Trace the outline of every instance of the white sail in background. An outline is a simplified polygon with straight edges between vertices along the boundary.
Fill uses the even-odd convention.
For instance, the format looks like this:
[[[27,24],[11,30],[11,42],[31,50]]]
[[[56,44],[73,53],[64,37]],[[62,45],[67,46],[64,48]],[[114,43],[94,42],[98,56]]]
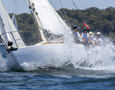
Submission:
[[[12,16],[12,21],[17,30],[18,30],[18,26],[16,18],[16,15],[14,13]]]
[[[13,42],[13,46],[15,47],[19,46],[17,47],[21,47],[25,46],[25,45],[19,34],[16,29],[13,23],[8,14],[6,10],[3,6],[2,1],[0,0],[0,27],[1,25],[0,30],[0,34],[5,43],[7,44],[8,40],[9,41]]]
[[[63,34],[63,30],[68,27],[66,24],[57,13],[51,5],[48,0],[30,0],[34,5],[35,10],[38,14],[39,19],[43,29],[44,29],[50,32],[51,33],[55,34],[56,35]]]

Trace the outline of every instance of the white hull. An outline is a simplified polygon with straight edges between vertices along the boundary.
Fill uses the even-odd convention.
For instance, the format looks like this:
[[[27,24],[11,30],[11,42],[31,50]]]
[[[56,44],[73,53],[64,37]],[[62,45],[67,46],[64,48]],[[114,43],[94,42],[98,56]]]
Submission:
[[[55,54],[58,53],[59,50],[62,50],[63,48],[63,44],[48,44],[44,45],[39,45],[27,47],[18,49],[17,51],[12,51],[12,52],[8,54],[8,67],[10,68],[14,68],[19,69],[21,68],[25,70],[26,69],[25,66],[27,63],[37,63],[35,64],[40,65],[41,62],[45,62],[45,59],[46,61],[48,56],[50,58],[53,59],[52,57],[55,57]],[[58,49],[58,52],[57,50],[55,49]]]

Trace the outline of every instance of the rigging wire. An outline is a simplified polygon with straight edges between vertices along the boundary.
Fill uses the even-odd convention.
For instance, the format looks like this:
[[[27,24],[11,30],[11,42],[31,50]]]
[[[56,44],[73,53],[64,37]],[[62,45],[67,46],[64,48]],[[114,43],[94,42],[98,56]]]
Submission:
[[[66,24],[70,26],[70,22],[68,17],[66,15],[65,11],[63,11],[59,10],[59,14],[60,13],[63,17]],[[58,2],[61,7],[59,7],[63,9],[63,6],[61,2],[61,1],[58,0]],[[52,1],[50,1],[52,5],[53,5]],[[58,11],[56,10],[54,11],[57,11],[58,14]],[[56,14],[56,16],[57,16],[57,15]]]
[[[60,5],[62,9],[62,12],[60,9],[60,11],[64,18],[68,26],[69,25],[70,27],[70,21],[66,14],[67,13],[63,10],[64,8],[62,3],[61,0],[58,0]]]
[[[78,8],[76,4],[73,0],[71,0],[73,5],[75,9],[79,9]]]
[[[61,24],[61,22],[58,16],[56,14],[56,16],[60,22]],[[63,15],[62,11],[60,11],[61,13],[64,17],[65,19],[64,13]],[[52,1],[50,1],[52,5],[53,5]],[[53,9],[53,11],[54,11],[54,10]],[[55,11],[56,11],[56,10],[55,9]],[[55,12],[54,13],[55,15]],[[57,11],[57,13],[58,13],[58,12]]]
[[[72,25],[69,23],[71,23],[69,19],[70,18],[68,18],[66,13],[63,9],[64,8],[62,3],[61,0],[58,0],[59,3],[62,9],[62,11],[60,9],[60,13],[64,18],[66,22],[70,27]],[[78,9],[77,5],[76,4],[73,0],[71,0],[72,4],[76,10],[77,9]]]

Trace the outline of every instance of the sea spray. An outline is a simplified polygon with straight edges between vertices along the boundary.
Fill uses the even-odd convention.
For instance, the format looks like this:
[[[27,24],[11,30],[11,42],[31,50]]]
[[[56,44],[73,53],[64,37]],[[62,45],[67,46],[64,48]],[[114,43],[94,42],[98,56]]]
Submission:
[[[71,29],[67,27],[65,27],[64,36],[64,44],[60,44],[44,45],[41,48],[41,52],[39,48],[38,48],[39,50],[35,53],[41,53],[42,57],[43,58],[39,58],[37,62],[26,62],[21,65],[27,70],[31,70],[39,68],[37,67],[44,68],[52,67],[59,68],[64,68],[68,69],[70,65],[71,66],[75,68],[89,69],[92,70],[109,70],[114,69],[115,63],[114,56],[115,58],[115,51],[114,53],[115,47],[113,43],[107,38],[106,37],[103,41],[103,45],[101,46],[90,47],[90,48],[85,46],[81,44],[75,44],[73,39]]]
[[[0,54],[0,71],[7,71],[7,64],[6,66],[7,59],[2,56],[2,54]]]
[[[31,62],[27,63],[29,62],[23,63],[23,65],[21,66],[25,67],[26,70],[32,70],[36,69],[40,67],[41,68],[47,68],[51,67],[58,68],[64,68],[68,69],[70,66],[70,65],[75,68],[77,69],[77,68],[93,70],[109,70],[114,69],[115,63],[114,59],[115,55],[114,50],[114,45],[112,45],[108,43],[108,45],[104,46],[100,47],[102,46],[97,46],[94,48],[87,48],[83,45],[79,44],[73,44],[69,49],[67,44],[67,47],[64,43],[64,45],[55,45],[55,44],[50,46],[48,45],[42,47],[45,48],[45,52],[48,54],[43,54],[45,55],[41,58],[39,59],[42,59],[37,61],[39,62]]]
[[[6,66],[7,60],[7,53],[5,47],[2,45],[0,45],[0,71],[7,71],[7,64]]]

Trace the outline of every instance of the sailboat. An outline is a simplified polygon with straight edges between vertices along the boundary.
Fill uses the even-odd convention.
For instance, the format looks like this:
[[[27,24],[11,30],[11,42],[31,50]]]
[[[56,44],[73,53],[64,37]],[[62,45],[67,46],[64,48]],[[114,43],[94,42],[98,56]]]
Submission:
[[[8,54],[7,59],[8,57],[7,65],[9,69],[15,68],[16,69],[21,69],[25,70],[25,68],[24,66],[28,63],[37,63],[41,61],[44,61],[45,57],[46,57],[49,55],[49,51],[51,53],[55,53],[53,52],[52,52],[52,48],[56,48],[63,45],[63,41],[60,41],[64,38],[63,37],[64,30],[69,29],[69,28],[65,22],[62,19],[51,5],[48,0],[27,0],[28,4],[29,7],[33,15],[34,19],[34,20],[39,31],[41,36],[41,42],[37,43],[36,45],[26,46],[18,32],[17,28],[15,27],[6,10],[3,5],[1,0],[0,1],[0,35],[3,41],[7,51],[8,51]],[[46,34],[45,36],[45,32],[46,32],[52,35],[49,37],[48,38]],[[57,38],[58,36],[59,38],[58,40]],[[52,38],[53,37],[54,37],[56,38]]]

